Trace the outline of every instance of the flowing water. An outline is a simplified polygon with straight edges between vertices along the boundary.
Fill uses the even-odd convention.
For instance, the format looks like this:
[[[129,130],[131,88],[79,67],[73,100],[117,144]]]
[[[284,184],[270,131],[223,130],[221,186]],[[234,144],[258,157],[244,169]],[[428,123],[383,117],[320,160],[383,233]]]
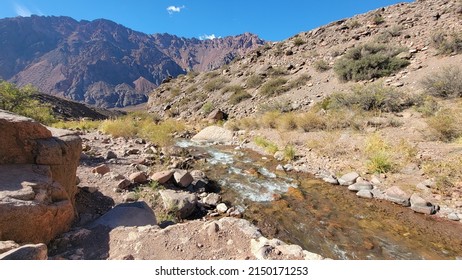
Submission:
[[[177,142],[178,146],[188,148],[197,154],[205,155],[208,159],[198,167],[205,171],[210,179],[214,180],[220,186],[222,195],[226,201],[245,210],[245,218],[250,220],[260,228],[265,236],[278,238],[290,243],[297,244],[308,250],[333,259],[454,259],[462,256],[462,224],[448,221],[442,221],[437,218],[413,213],[410,209],[391,204],[390,202],[358,198],[344,187],[330,185],[305,174],[275,172],[275,162],[249,150],[237,150],[233,147],[204,146],[185,140]]]

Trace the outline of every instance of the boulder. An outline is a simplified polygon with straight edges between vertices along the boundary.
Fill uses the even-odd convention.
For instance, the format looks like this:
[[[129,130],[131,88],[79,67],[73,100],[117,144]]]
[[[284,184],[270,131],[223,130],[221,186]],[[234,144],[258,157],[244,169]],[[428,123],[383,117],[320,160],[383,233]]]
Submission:
[[[48,128],[28,118],[19,116],[0,110],[0,130],[3,134],[0,138],[0,179],[0,223],[1,239],[12,240],[19,243],[47,243],[56,236],[70,228],[75,216],[74,206],[76,194],[78,190],[76,172],[82,148],[80,136],[70,131]]]
[[[152,180],[155,181],[156,181],[161,184],[164,184],[171,179],[174,173],[174,171],[173,170],[169,170],[167,171],[163,171],[154,173],[151,177]]]
[[[398,187],[394,186],[389,188],[385,191],[385,199],[395,203],[398,204],[408,207],[411,205],[410,202],[410,196],[405,192]]]
[[[130,188],[132,184],[133,183],[129,180],[127,179],[123,179],[118,182],[117,183],[116,188],[119,190],[125,190]]]
[[[135,183],[140,183],[142,184],[147,182],[148,180],[148,178],[144,172],[138,171],[140,172],[136,172],[129,175],[129,180],[130,180]]]
[[[209,114],[207,118],[210,120],[220,121],[222,120],[226,120],[228,116],[226,113],[219,109],[215,109]]]
[[[105,158],[109,160],[110,159],[114,159],[118,158],[117,154],[113,151],[109,150],[110,151],[107,151]]]
[[[371,190],[363,189],[364,190],[360,190],[355,194],[359,197],[364,198],[369,198],[369,199],[373,198],[373,192],[372,194]]]
[[[167,190],[162,190],[159,192],[162,198],[164,205],[165,209],[170,212],[175,212],[181,218],[186,218],[190,216],[195,212],[197,203],[197,198],[196,194],[181,191]]]
[[[187,188],[194,180],[194,179],[190,173],[186,170],[176,170],[173,175],[176,183],[179,186],[183,188]]]
[[[123,226],[126,227],[141,226],[152,225],[156,225],[157,223],[155,215],[152,209],[144,202],[135,202],[133,203],[126,203],[120,204],[116,206],[105,214],[92,223],[91,222],[90,228],[96,227],[100,225],[108,227],[112,229]]]
[[[46,245],[44,244],[39,244],[35,245],[25,245],[15,249],[13,249],[4,253],[0,255],[0,260],[47,260],[47,256],[48,250]]]
[[[228,208],[225,203],[220,203],[216,206],[216,210],[219,211],[217,212],[222,214],[227,212]]]
[[[351,191],[357,192],[363,190],[369,190],[369,191],[373,189],[373,185],[370,183],[366,181],[362,182],[357,182],[347,187]]]
[[[207,206],[210,206],[215,207],[220,203],[222,198],[221,197],[219,194],[215,193],[211,193],[206,196],[206,197],[202,199],[203,204]]]
[[[333,176],[329,176],[327,177],[323,177],[322,179],[323,181],[333,185],[337,185],[339,184],[338,180],[334,177]]]
[[[348,186],[354,184],[359,177],[360,177],[358,173],[354,172],[349,172],[351,173],[348,173],[339,178],[338,179],[339,184],[343,186]]]
[[[94,173],[102,175],[106,175],[105,174],[110,172],[110,167],[105,164],[101,164],[101,165],[94,167],[91,172]]]
[[[191,139],[192,140],[197,142],[224,143],[224,144],[232,142],[233,138],[233,132],[222,127],[216,126],[210,126],[208,127],[207,127],[202,130]]]
[[[416,212],[425,214],[430,215],[435,214],[437,210],[437,207],[436,207],[429,202],[428,202],[424,199],[415,193],[414,192],[410,198],[411,209]]]

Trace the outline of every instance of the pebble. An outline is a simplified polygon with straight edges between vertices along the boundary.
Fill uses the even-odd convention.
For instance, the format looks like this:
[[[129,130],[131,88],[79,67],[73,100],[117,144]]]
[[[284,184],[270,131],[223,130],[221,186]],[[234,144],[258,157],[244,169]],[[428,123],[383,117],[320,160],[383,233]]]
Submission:
[[[228,209],[229,208],[225,205],[227,204],[221,203],[216,206],[216,211],[217,209],[218,213],[222,213],[220,214],[226,213],[226,212]]]
[[[458,214],[453,212],[452,214],[451,212],[448,216],[448,219],[454,221],[460,221],[460,218]]]

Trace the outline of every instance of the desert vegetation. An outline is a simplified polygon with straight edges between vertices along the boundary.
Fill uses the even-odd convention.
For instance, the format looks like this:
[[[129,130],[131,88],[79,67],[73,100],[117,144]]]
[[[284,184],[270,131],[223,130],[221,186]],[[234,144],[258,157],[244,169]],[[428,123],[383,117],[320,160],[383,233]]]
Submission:
[[[344,56],[335,63],[334,70],[338,76],[343,81],[353,81],[368,80],[387,76],[410,64],[409,61],[398,57],[399,54],[406,50],[400,47],[393,47],[382,44],[364,44],[362,45],[348,50]]]
[[[10,111],[20,115],[26,116],[45,124],[50,124],[56,122],[56,120],[52,113],[51,107],[45,104],[40,103],[34,96],[38,90],[31,86],[19,87],[11,83],[4,81],[0,81],[0,109]]]

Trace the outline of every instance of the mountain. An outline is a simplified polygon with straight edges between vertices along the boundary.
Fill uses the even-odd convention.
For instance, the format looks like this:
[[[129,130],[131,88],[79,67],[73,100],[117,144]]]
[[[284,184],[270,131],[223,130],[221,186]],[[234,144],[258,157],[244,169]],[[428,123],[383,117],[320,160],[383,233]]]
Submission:
[[[159,114],[178,115],[187,119],[194,117],[201,118],[213,108],[220,108],[229,114],[231,118],[239,118],[270,109],[293,110],[305,110],[335,92],[349,89],[355,82],[346,82],[341,79],[334,67],[348,52],[358,47],[369,44],[381,49],[392,48],[401,52],[399,56],[408,61],[403,63],[410,66],[385,76],[385,83],[399,85],[411,91],[416,91],[419,85],[417,81],[424,75],[445,63],[439,56],[435,41],[453,40],[456,44],[461,41],[457,37],[450,39],[453,34],[460,34],[461,26],[462,6],[459,1],[433,0],[423,0],[410,3],[402,3],[382,8],[331,23],[296,35],[284,41],[266,44],[220,69],[194,76],[190,75],[179,77],[168,84],[160,86],[149,96],[148,109]],[[372,77],[359,82],[364,84],[377,79]],[[457,57],[449,61],[457,62]]]
[[[148,93],[161,84],[164,79],[170,76],[175,77],[191,69],[199,71],[216,68],[264,43],[254,35],[248,34],[211,40],[186,39],[166,34],[149,35],[134,31],[116,23],[102,19],[91,21],[77,21],[68,17],[54,17],[32,16],[0,19],[0,78],[21,85],[32,84],[42,92],[101,107],[123,107],[146,102]]]

